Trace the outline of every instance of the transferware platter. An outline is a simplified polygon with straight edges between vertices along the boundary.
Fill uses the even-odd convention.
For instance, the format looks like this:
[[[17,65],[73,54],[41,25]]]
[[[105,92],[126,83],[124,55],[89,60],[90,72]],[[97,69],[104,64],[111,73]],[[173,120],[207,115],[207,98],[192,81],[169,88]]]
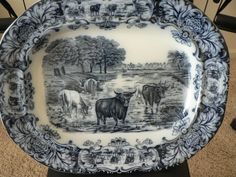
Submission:
[[[209,142],[221,124],[224,115],[228,86],[229,58],[226,44],[217,27],[198,9],[189,2],[182,0],[79,0],[42,0],[31,7],[10,26],[3,36],[0,45],[0,111],[2,121],[9,135],[15,143],[35,160],[55,170],[72,173],[96,173],[100,172],[119,173],[137,171],[157,171],[181,163],[195,154]]]

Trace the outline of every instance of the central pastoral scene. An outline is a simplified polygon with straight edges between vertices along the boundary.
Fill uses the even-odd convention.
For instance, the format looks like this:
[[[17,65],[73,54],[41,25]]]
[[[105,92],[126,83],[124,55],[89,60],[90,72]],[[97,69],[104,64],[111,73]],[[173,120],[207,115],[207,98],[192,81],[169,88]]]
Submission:
[[[183,50],[172,49],[174,50],[164,49],[161,54],[152,47],[145,44],[145,37],[140,36],[139,44],[133,46],[123,35],[115,37],[107,35],[98,35],[83,34],[69,37],[63,37],[56,39],[51,39],[46,48],[42,63],[46,96],[47,114],[50,122],[57,127],[72,132],[131,132],[154,131],[172,127],[173,123],[184,118],[184,99],[190,76],[189,71],[191,67],[187,53]],[[141,43],[142,39],[144,44]]]

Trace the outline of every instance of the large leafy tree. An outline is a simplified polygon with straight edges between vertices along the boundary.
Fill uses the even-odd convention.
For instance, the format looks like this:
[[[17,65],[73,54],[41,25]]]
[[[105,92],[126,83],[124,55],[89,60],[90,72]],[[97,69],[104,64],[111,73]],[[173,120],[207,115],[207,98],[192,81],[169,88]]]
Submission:
[[[45,62],[50,65],[54,66],[54,74],[57,75],[61,75],[61,73],[62,72],[63,73],[65,74],[65,69],[63,65],[61,68],[57,67],[60,66],[60,63],[64,63],[69,62],[66,60],[75,60],[78,54],[77,51],[75,44],[72,39],[59,39],[54,41],[46,48],[45,52],[48,53],[44,58],[44,62]],[[60,69],[62,71],[60,72]]]
[[[177,72],[181,74],[181,77],[188,77],[186,76],[190,73],[189,72],[191,66],[188,60],[188,58],[186,54],[187,53],[182,52],[175,50],[177,51],[170,51],[168,54],[168,61],[167,65],[173,69]]]
[[[180,70],[187,65],[188,65],[188,59],[185,53],[184,52],[174,51],[170,51],[168,54],[168,63],[174,68],[178,70]]]
[[[101,56],[98,62],[99,66],[100,64],[100,69],[102,64],[104,65],[104,73],[107,73],[107,69],[109,66],[113,66],[117,64],[121,64],[123,60],[124,62],[126,52],[125,51],[123,48],[119,48],[119,43],[113,40],[109,40],[104,37],[99,37],[97,38],[99,49],[100,47],[100,56]],[[100,71],[101,73],[101,68]]]
[[[75,65],[81,68],[81,73],[88,72],[85,68],[89,68],[89,72],[93,72],[94,68],[98,65],[100,69],[100,73],[107,73],[108,67],[117,65],[121,64],[125,57],[126,52],[123,48],[119,48],[119,43],[113,40],[106,39],[106,38],[101,36],[97,37],[91,37],[86,35],[84,36],[79,36],[74,39],[71,38],[67,39],[59,39],[52,42],[46,49],[46,53],[49,53],[44,58],[48,64],[57,66],[60,63]],[[65,70],[63,66],[64,74]]]

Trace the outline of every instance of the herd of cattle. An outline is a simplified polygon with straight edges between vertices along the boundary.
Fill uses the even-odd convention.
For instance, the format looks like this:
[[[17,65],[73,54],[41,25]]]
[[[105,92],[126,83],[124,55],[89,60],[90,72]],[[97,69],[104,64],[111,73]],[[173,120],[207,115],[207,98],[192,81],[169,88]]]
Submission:
[[[90,14],[92,16],[99,16],[102,8],[106,8],[105,9],[109,16],[114,16],[118,10],[118,8],[124,9],[122,10],[125,11],[129,8],[134,8],[135,6],[135,4],[139,3],[139,4],[150,8],[150,3],[144,0],[132,0],[132,2],[128,2],[124,3],[122,7],[118,7],[118,4],[112,3],[114,4],[106,4],[106,7],[101,7],[105,5],[100,3],[93,4],[89,6]],[[79,7],[78,7],[73,3],[67,2],[65,8],[75,9],[77,7],[80,13],[85,13],[85,7],[81,5],[81,2],[78,3]]]
[[[132,97],[143,100],[142,103],[144,102],[145,106],[145,113],[148,113],[149,108],[152,115],[154,106],[156,104],[156,113],[161,100],[161,99],[165,97],[165,93],[169,87],[164,83],[159,83],[157,84],[153,83],[148,84],[140,85],[136,87],[135,91],[118,92],[114,91],[115,96],[110,98],[104,98],[96,100],[95,105],[95,110],[97,118],[97,125],[100,125],[101,120],[105,126],[107,118],[114,118],[116,127],[118,124],[118,119],[124,123],[125,123],[125,119],[128,111],[129,103]],[[99,91],[103,91],[99,87],[99,82],[94,79],[89,79],[84,82],[84,91],[80,93],[74,90],[69,90],[65,89],[59,92],[58,97],[59,102],[65,114],[68,114],[70,118],[74,117],[77,118],[79,114],[82,114],[84,119],[89,114],[89,110],[92,106],[85,102],[82,96],[85,91],[91,95],[95,95]],[[76,114],[73,117],[73,111]]]

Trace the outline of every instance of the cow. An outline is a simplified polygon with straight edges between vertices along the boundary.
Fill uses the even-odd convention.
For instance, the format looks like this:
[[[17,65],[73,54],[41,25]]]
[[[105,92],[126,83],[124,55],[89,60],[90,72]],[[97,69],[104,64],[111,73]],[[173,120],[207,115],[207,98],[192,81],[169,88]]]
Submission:
[[[88,110],[89,106],[87,105],[86,104],[79,93],[77,91],[71,90],[63,90],[59,92],[59,101],[61,102],[62,106],[63,109],[65,113],[69,113],[71,118],[72,116],[72,112],[74,107],[76,114],[76,119],[78,116],[78,112],[79,110],[82,114],[84,119],[86,114],[87,115],[88,114]]]
[[[84,91],[89,93],[93,95],[91,96],[95,96],[96,92],[97,91],[99,86],[99,82],[94,79],[90,78],[91,79],[87,79],[84,83],[84,86],[83,87]]]
[[[91,4],[90,9],[91,16],[94,16],[99,15],[99,11],[100,11],[101,4],[94,4],[96,5],[92,5]]]
[[[108,13],[109,11],[110,16],[113,16],[115,13],[117,9],[117,4],[109,4],[107,7]]]
[[[135,95],[137,100],[138,105],[139,104],[142,103],[143,104],[144,103],[143,92],[142,94],[143,86],[146,84],[138,83],[137,87],[136,85],[136,90],[137,90]],[[154,85],[154,86],[158,84],[152,83],[147,84],[150,85]]]
[[[143,84],[140,84],[136,86],[136,92],[135,96],[138,104],[143,103],[144,103],[143,96],[142,94]]]
[[[153,83],[149,84],[146,84],[143,86],[142,93],[144,99],[145,105],[145,112],[147,112],[149,106],[151,109],[151,113],[153,113],[153,107],[155,103],[156,105],[156,112],[158,112],[158,107],[161,100],[165,95],[165,93],[168,88],[168,87],[163,85],[160,83],[158,84]]]
[[[95,108],[96,113],[97,117],[97,125],[100,125],[100,121],[102,120],[105,126],[106,124],[106,118],[112,118],[114,119],[116,123],[115,126],[119,125],[118,124],[118,120],[121,120],[125,125],[125,120],[127,113],[129,104],[131,97],[135,94],[136,90],[133,92],[127,92],[119,93],[115,91],[113,92],[117,95],[115,97],[111,98],[100,99],[96,101]]]

